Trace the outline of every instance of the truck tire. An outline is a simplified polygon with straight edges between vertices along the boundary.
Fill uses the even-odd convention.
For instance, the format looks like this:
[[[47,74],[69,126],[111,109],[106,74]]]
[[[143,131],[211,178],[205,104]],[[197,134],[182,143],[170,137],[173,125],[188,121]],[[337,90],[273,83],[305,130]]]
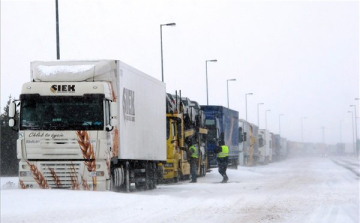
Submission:
[[[206,176],[206,172],[205,165],[201,165],[200,168],[200,176],[205,177]]]
[[[146,177],[146,190],[154,189],[155,181],[154,183],[155,178],[154,180],[154,173],[153,164],[152,162],[148,162],[146,165],[146,173],[145,171]]]
[[[157,174],[156,169],[153,162],[145,162],[144,165],[145,172],[138,175],[140,176],[137,177],[144,178],[145,180],[146,181],[136,182],[135,185],[137,190],[148,190],[156,188]]]
[[[234,168],[233,166],[234,169],[238,169],[238,163],[239,165],[238,159],[235,159],[233,160],[233,164]]]
[[[115,192],[119,192],[123,190],[124,185],[125,181],[125,174],[124,169],[121,165],[121,167],[117,167],[112,170],[110,178],[111,178],[110,190]]]
[[[124,179],[124,183],[122,189],[126,191],[124,192],[130,192],[130,165],[128,161],[127,161],[125,165],[124,175],[125,175]]]
[[[152,163],[153,175],[152,173],[153,178],[152,179],[153,185],[151,189],[155,189],[157,185],[158,179],[157,180],[158,176],[157,171],[158,173],[157,167],[157,163],[155,162]]]

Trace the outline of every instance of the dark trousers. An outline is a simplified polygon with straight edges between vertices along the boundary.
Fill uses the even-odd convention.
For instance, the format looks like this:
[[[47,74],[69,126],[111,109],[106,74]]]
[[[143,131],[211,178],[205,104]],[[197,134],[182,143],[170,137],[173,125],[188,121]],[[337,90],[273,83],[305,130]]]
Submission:
[[[227,176],[226,173],[227,168],[228,164],[228,157],[223,157],[225,158],[217,158],[218,166],[218,170],[220,174],[224,177]]]
[[[190,158],[190,172],[192,180],[193,181],[195,181],[196,183],[197,179],[197,158]]]

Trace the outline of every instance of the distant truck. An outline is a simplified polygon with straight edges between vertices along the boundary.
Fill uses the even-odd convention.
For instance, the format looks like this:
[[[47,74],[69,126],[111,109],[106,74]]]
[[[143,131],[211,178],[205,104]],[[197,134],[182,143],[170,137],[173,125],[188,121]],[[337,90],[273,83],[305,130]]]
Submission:
[[[20,188],[62,188],[71,189],[129,191],[133,183],[137,189],[150,189],[155,188],[157,180],[158,164],[166,161],[166,151],[165,84],[138,70],[118,60],[100,60],[96,61],[63,61],[43,62],[39,61],[31,63],[31,81],[23,85],[19,102],[15,102],[11,104],[9,116],[14,118],[15,110],[15,103],[20,107],[20,122],[16,127],[12,118],[8,124],[19,130],[19,137],[17,141],[17,153],[20,160],[19,171]]]
[[[275,151],[275,134],[271,132],[270,133],[270,150],[271,154],[270,159],[269,161],[271,162],[275,161],[273,155],[274,157]]]
[[[239,119],[239,161],[240,165],[248,166],[252,166],[255,164],[254,159],[254,154],[257,138],[256,127],[254,124],[250,123],[243,119]]]
[[[271,136],[269,130],[264,129],[260,129],[259,132],[259,163],[264,164],[268,164],[272,158],[271,143]]]
[[[281,143],[280,152],[280,160],[285,160],[288,156],[287,140],[286,138],[280,137],[280,145]]]
[[[273,141],[274,139],[274,146],[272,156],[272,160],[275,161],[280,161],[281,159],[281,138],[279,134],[274,134]]]
[[[205,126],[208,130],[207,139],[207,148],[209,167],[216,167],[217,165],[215,149],[219,144],[222,139],[229,148],[229,165],[236,169],[239,162],[239,125],[238,121],[239,117],[238,112],[227,108],[222,106],[208,106],[202,105],[201,108],[205,115]]]

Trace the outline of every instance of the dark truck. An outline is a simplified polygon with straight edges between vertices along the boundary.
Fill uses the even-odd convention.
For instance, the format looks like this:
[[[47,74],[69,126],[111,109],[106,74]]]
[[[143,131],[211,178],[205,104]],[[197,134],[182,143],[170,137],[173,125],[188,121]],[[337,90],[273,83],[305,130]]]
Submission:
[[[239,161],[239,126],[238,122],[239,116],[238,112],[227,108],[222,106],[206,106],[202,105],[201,108],[205,115],[205,126],[208,130],[207,141],[207,148],[209,167],[216,167],[217,165],[215,149],[219,144],[222,139],[229,148],[229,167],[237,168]]]

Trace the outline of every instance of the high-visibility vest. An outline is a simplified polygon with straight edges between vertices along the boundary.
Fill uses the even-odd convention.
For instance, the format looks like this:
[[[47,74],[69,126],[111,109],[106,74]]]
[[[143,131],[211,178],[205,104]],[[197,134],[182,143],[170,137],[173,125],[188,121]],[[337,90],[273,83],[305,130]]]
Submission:
[[[197,149],[193,144],[189,149],[191,152],[191,157],[194,158],[198,158],[198,153]]]
[[[222,150],[222,152],[218,153],[217,157],[220,158],[228,157],[229,150],[228,146],[224,145],[225,146],[221,146]]]

